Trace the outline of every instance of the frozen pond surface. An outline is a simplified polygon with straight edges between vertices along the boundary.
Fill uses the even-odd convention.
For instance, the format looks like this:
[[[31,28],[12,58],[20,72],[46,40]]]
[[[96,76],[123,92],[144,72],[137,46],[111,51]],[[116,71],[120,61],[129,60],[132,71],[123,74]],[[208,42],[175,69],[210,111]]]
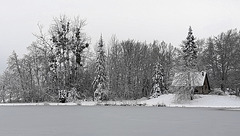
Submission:
[[[206,108],[169,108],[147,107],[107,107],[95,106],[91,107],[77,106],[14,106],[12,107],[0,107],[0,136],[206,136],[235,136],[240,134],[240,111],[231,111]]]

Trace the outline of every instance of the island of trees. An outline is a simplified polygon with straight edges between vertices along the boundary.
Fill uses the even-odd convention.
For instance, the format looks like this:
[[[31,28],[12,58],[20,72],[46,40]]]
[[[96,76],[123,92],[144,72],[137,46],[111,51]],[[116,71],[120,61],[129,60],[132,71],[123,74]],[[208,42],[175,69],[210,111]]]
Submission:
[[[240,86],[240,33],[237,29],[233,29],[223,32],[218,35],[209,37],[205,39],[198,39],[193,36],[193,31],[191,27],[186,32],[186,39],[183,39],[183,43],[178,47],[172,45],[163,41],[154,41],[151,43],[142,42],[134,40],[135,39],[119,41],[116,36],[112,36],[110,41],[104,41],[104,35],[99,35],[99,42],[95,44],[90,44],[90,37],[84,32],[84,28],[86,21],[79,18],[71,19],[65,16],[62,16],[58,18],[54,18],[53,25],[50,26],[48,32],[44,32],[39,24],[39,33],[35,35],[36,39],[28,48],[28,53],[21,58],[14,52],[9,56],[7,68],[0,78],[0,102],[54,102],[59,101],[59,92],[71,91],[71,95],[75,96],[75,99],[88,100],[112,100],[135,99],[146,97],[156,97],[164,93],[174,93],[174,90],[170,89],[174,74],[180,71],[207,71],[211,89],[215,88],[219,88],[223,91],[232,90],[239,90]],[[191,92],[193,88],[190,86],[184,89],[190,91],[188,99],[192,99]],[[94,48],[96,51],[90,50]]]

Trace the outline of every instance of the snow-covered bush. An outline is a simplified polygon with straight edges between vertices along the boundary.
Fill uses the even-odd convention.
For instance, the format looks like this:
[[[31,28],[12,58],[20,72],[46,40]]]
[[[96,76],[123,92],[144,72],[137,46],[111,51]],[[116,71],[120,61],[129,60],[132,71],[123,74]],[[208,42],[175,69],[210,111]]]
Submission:
[[[98,86],[94,93],[94,100],[99,101],[99,100],[104,101],[108,100],[108,90],[104,89],[103,88],[101,83],[99,84],[98,85]]]
[[[43,105],[45,106],[49,106],[50,104],[48,102],[44,102]]]
[[[208,94],[212,95],[224,95],[225,93],[220,89],[215,89]]]
[[[233,91],[229,92],[229,95],[237,95],[237,92],[236,91]]]
[[[79,106],[83,105],[82,104],[82,102],[80,101],[76,101],[76,104]]]
[[[146,106],[146,103],[140,103],[138,104],[136,105],[138,106]]]
[[[166,104],[162,102],[163,103],[159,103],[156,105],[154,106],[161,107],[166,107]]]
[[[175,90],[176,95],[175,96],[175,100],[176,102],[180,102],[190,100],[194,99],[193,98],[193,91],[194,93],[193,87],[185,86],[181,86],[183,87],[178,87],[176,92]]]
[[[121,103],[120,106],[132,106],[128,103]]]

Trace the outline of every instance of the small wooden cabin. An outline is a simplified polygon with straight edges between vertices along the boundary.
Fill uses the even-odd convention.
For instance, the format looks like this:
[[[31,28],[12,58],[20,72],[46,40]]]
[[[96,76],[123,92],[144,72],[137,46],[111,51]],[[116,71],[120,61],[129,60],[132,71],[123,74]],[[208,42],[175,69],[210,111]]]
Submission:
[[[191,86],[193,86],[195,88],[194,93],[197,94],[208,94],[210,91],[210,89],[208,77],[206,72],[202,71],[203,72],[187,72],[175,73],[174,78],[172,83],[172,87],[179,87],[188,86],[191,82]],[[189,81],[190,78],[190,83]]]

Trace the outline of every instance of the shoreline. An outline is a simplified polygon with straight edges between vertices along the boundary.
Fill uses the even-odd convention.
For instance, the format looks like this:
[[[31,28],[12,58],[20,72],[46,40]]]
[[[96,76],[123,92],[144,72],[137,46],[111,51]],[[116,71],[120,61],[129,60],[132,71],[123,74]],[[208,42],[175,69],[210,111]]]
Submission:
[[[228,109],[232,111],[239,110],[240,112],[240,106],[220,106],[202,105],[182,105],[178,104],[174,105],[163,105],[165,106],[159,105],[151,105],[133,104],[123,104],[125,103],[117,104],[111,104],[106,102],[101,103],[93,102],[73,103],[52,103],[45,102],[41,103],[0,103],[0,107],[6,107],[23,106],[106,106],[104,107],[111,106],[129,107],[160,107],[177,108],[209,108]]]

